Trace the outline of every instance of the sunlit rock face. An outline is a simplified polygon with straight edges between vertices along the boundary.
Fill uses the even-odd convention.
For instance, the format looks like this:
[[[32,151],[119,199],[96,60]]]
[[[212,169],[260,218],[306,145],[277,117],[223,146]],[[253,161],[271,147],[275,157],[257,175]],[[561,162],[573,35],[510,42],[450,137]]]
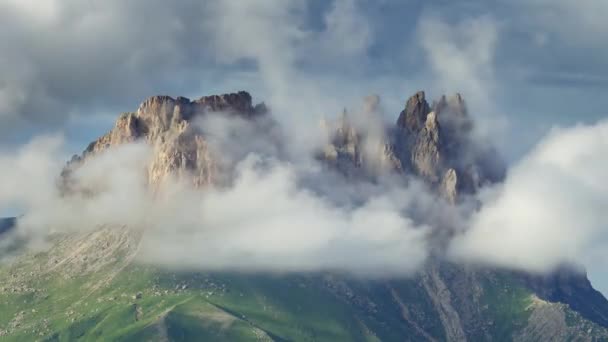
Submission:
[[[188,179],[196,187],[212,184],[220,172],[217,161],[218,156],[214,155],[201,129],[195,123],[196,119],[210,113],[221,113],[221,115],[234,116],[252,120],[267,113],[264,103],[252,106],[252,99],[249,93],[242,91],[237,93],[207,96],[192,101],[184,97],[154,96],[145,100],[135,112],[123,113],[117,120],[113,129],[90,144],[81,156],[75,156],[63,175],[69,174],[69,169],[75,167],[89,157],[112,147],[135,141],[144,141],[152,147],[152,157],[147,169],[148,180],[151,185],[159,185],[171,176]]]

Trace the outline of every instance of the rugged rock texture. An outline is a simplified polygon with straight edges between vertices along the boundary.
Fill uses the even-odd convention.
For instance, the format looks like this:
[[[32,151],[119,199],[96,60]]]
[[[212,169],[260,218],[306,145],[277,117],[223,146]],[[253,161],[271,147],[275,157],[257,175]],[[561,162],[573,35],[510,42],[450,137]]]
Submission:
[[[345,110],[341,117],[333,122],[325,120],[321,122],[321,127],[324,132],[328,142],[319,156],[335,169],[348,176],[360,176],[367,177],[380,175],[392,172],[399,173],[403,171],[401,162],[397,155],[395,146],[386,136],[385,132],[368,132],[355,124]],[[373,112],[373,107],[367,107],[370,116]],[[369,106],[369,101],[365,102]]]
[[[547,301],[565,303],[578,312],[581,316],[604,326],[608,326],[608,303],[602,294],[593,288],[585,273],[579,269],[575,269],[568,267],[564,267],[548,275],[516,274],[526,285],[535,291],[540,298]]]
[[[427,179],[432,183],[438,183],[440,174],[443,168],[443,153],[440,139],[439,126],[435,112],[431,112],[426,115],[425,124],[417,131],[408,132],[415,135],[411,141],[411,146],[409,146],[411,157],[411,162],[417,174]]]
[[[400,114],[397,121],[397,127],[409,133],[413,133],[415,134],[421,130],[426,119],[427,114],[431,111],[429,106],[426,100],[424,91],[419,91],[408,99],[404,110]]]
[[[438,314],[446,335],[446,340],[451,341],[462,341],[466,340],[466,335],[463,329],[464,325],[460,318],[460,314],[456,309],[452,300],[452,294],[440,274],[437,265],[430,265],[427,271],[422,272],[421,281]]]
[[[406,103],[405,109],[401,112],[397,121],[397,132],[395,138],[395,143],[399,148],[399,156],[409,172],[422,177],[437,188],[451,202],[457,201],[459,194],[472,194],[483,184],[496,182],[503,179],[505,171],[504,165],[489,145],[476,140],[473,130],[473,123],[467,112],[466,105],[461,95],[457,94],[451,97],[443,96],[430,107],[426,101],[424,92],[420,91],[411,97]]]
[[[81,156],[75,156],[63,175],[68,175],[70,168],[76,167],[88,157],[115,146],[140,140],[149,144],[153,149],[153,158],[147,169],[149,184],[158,185],[171,176],[188,177],[195,186],[204,186],[213,182],[220,172],[217,160],[221,156],[214,156],[202,131],[195,123],[195,119],[203,116],[208,113],[222,113],[222,115],[237,116],[247,119],[253,120],[267,113],[267,108],[263,103],[253,106],[251,95],[242,91],[237,93],[207,96],[192,101],[184,97],[154,96],[145,100],[134,113],[125,113],[120,116],[112,130],[89,145]]]
[[[504,176],[505,168],[490,146],[475,141],[472,121],[467,113],[465,102],[460,94],[449,97],[443,96],[431,107],[426,100],[424,91],[420,91],[409,98],[394,127],[382,127],[381,133],[373,132],[370,139],[369,127],[364,124],[359,124],[345,111],[341,117],[334,122],[322,121],[322,127],[327,135],[329,142],[320,156],[346,175],[362,174],[368,176],[388,171],[403,173],[424,179],[450,202],[457,202],[460,195],[473,194],[482,184],[500,181]],[[365,102],[364,110],[372,114],[379,101],[376,97],[368,97]]]

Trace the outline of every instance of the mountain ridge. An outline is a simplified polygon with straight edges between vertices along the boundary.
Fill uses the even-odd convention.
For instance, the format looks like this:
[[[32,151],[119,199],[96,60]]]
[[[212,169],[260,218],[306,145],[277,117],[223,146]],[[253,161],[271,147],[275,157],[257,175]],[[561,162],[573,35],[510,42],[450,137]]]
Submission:
[[[592,287],[584,274],[566,267],[545,277],[516,271],[450,263],[433,256],[419,272],[408,278],[367,280],[341,273],[315,272],[281,274],[220,272],[179,271],[138,263],[136,258],[143,233],[123,227],[103,226],[94,231],[55,237],[49,250],[26,254],[7,266],[0,267],[0,274],[7,282],[0,292],[0,335],[8,340],[39,339],[48,341],[71,340],[195,340],[205,335],[209,340],[426,340],[433,341],[498,340],[596,341],[608,339],[608,301]],[[360,177],[380,177],[385,174],[421,179],[449,203],[456,204],[486,184],[502,181],[506,171],[488,146],[474,147],[473,126],[462,95],[443,97],[429,106],[423,91],[409,98],[393,126],[386,127],[376,136],[356,122],[356,118],[347,112],[335,122],[326,121],[321,125],[329,139],[315,155],[322,162],[354,182]],[[210,113],[220,112],[254,122],[271,112],[264,104],[254,106],[248,92],[208,96],[192,101],[183,97],[153,96],[142,102],[137,111],[121,115],[112,130],[90,144],[81,155],[73,157],[62,174],[68,196],[71,173],[96,154],[122,144],[142,141],[153,147],[153,158],[146,168],[148,184],[156,185],[177,174],[203,189],[221,180],[222,163],[195,119]],[[365,112],[375,113],[379,98],[366,98]]]

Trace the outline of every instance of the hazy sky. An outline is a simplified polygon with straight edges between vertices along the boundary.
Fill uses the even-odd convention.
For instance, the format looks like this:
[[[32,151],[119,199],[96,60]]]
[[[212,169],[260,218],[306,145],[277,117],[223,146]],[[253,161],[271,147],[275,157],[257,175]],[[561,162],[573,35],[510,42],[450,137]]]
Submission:
[[[269,77],[262,75],[265,63],[274,63],[279,72],[290,71],[318,85],[319,92],[344,96],[343,106],[368,93],[381,94],[388,113],[396,117],[406,98],[417,89],[425,89],[434,98],[445,92],[462,92],[467,99],[487,104],[474,114],[479,116],[499,114],[509,119],[509,156],[520,153],[545,130],[552,125],[596,120],[606,115],[608,78],[608,24],[604,19],[608,3],[600,0],[556,0],[374,1],[354,0],[322,1],[201,1],[185,0],[169,3],[159,0],[126,2],[114,0],[92,3],[73,0],[1,0],[0,17],[4,28],[0,34],[0,74],[0,124],[3,141],[20,141],[40,130],[66,130],[70,140],[82,145],[110,127],[118,112],[133,110],[145,98],[153,94],[196,96],[247,88],[257,100],[267,100]],[[238,34],[242,31],[251,32],[250,37]]]
[[[307,119],[333,114],[371,93],[380,94],[388,121],[395,120],[409,95],[422,88],[432,99],[444,93],[462,92],[483,133],[494,141],[509,162],[514,163],[554,126],[571,126],[577,123],[593,123],[608,116],[608,11],[608,1],[598,0],[445,0],[427,1],[355,0],[315,1],[252,0],[168,1],[157,0],[84,2],[79,0],[0,0],[0,52],[0,150],[11,150],[40,134],[63,133],[72,154],[82,151],[90,141],[111,128],[118,113],[135,110],[146,97],[157,94],[180,95],[191,97],[248,89],[257,101],[264,101],[279,109],[283,120],[303,125]],[[604,293],[608,292],[608,275],[591,264],[591,276]]]

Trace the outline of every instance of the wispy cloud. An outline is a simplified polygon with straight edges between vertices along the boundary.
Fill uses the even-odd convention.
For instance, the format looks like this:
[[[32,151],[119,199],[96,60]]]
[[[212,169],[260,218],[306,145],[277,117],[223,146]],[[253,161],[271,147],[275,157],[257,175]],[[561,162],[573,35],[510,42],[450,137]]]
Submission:
[[[564,129],[555,129],[546,137],[524,158],[511,169],[505,183],[490,189],[481,197],[483,205],[480,211],[473,215],[469,230],[453,241],[451,253],[456,259],[535,271],[547,272],[562,264],[588,264],[592,257],[603,250],[608,240],[605,209],[608,205],[608,189],[604,180],[608,165],[603,157],[608,151],[608,123],[603,121],[593,125],[581,125]]]
[[[173,178],[153,189],[147,187],[146,169],[153,149],[144,144],[137,143],[116,147],[90,158],[70,175],[69,192],[60,191],[58,175],[63,165],[56,163],[62,146],[56,140],[34,141],[24,149],[0,157],[0,177],[3,181],[1,204],[18,202],[27,214],[21,218],[12,238],[28,241],[33,246],[39,246],[55,233],[69,234],[90,231],[102,226],[126,227],[143,231],[139,261],[173,267],[186,267],[210,270],[289,271],[335,270],[375,276],[406,275],[418,269],[429,253],[427,238],[429,227],[408,217],[405,211],[421,204],[421,198],[429,196],[421,186],[369,185],[359,187],[358,197],[339,202],[340,193],[350,191],[353,184],[330,182],[331,173],[321,167],[306,170],[307,182],[303,180],[304,173],[288,161],[280,161],[274,157],[250,153],[236,163],[234,177],[229,185],[196,190],[191,188],[188,178]],[[312,179],[317,186],[309,186]],[[233,146],[232,151],[243,147]]]

